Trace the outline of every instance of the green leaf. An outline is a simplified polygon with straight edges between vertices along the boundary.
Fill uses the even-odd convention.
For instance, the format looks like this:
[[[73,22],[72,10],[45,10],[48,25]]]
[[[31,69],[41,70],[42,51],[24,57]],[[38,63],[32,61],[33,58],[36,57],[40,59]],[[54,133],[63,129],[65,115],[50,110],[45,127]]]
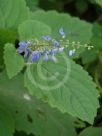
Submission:
[[[30,9],[31,11],[35,11],[36,10],[38,6],[39,0],[26,0],[27,5]]]
[[[33,134],[37,136],[57,136],[61,135],[66,136],[76,136],[76,133],[74,127],[73,120],[70,116],[65,114],[61,114],[58,110],[50,108],[47,104],[45,104],[38,100],[34,97],[29,95],[27,90],[23,87],[23,75],[21,74],[17,76],[10,80],[9,80],[5,72],[0,74],[0,97],[1,95],[0,102],[0,106],[2,103],[2,106],[7,107],[8,110],[12,112],[12,116],[14,117],[15,121],[16,130],[20,131],[24,131],[28,134],[32,133]]]
[[[13,135],[15,128],[14,119],[13,119],[11,114],[8,110],[3,107],[0,106],[0,135],[3,136],[13,136]]]
[[[82,60],[84,64],[89,63],[95,60],[98,56],[102,49],[102,26],[96,23],[94,24],[93,25],[93,31],[92,29],[93,34],[91,39],[91,43],[90,43],[94,48],[92,50],[88,50],[87,52],[87,50],[81,54]]]
[[[34,38],[34,39],[37,38],[42,38],[43,35],[51,35],[51,30],[49,26],[45,24],[38,21],[30,20],[28,20],[24,22],[20,25],[19,26],[18,31],[20,39],[21,40],[26,40]]]
[[[4,17],[3,19],[3,15],[0,11],[0,28],[4,28],[5,24]]]
[[[95,0],[96,3],[102,7],[102,0]]]
[[[57,56],[58,61],[55,63],[51,61],[47,62],[43,62],[43,60],[39,61],[39,63],[37,64],[33,64],[28,66],[27,69],[25,76],[25,87],[27,87],[31,94],[35,95],[38,98],[49,103],[52,107],[54,107],[58,108],[61,112],[65,113],[66,112],[75,117],[77,117],[92,124],[96,115],[97,111],[97,109],[99,106],[98,98],[98,94],[96,90],[96,87],[91,78],[86,71],[83,70],[82,67],[76,64],[72,61],[66,58],[67,57],[63,54],[62,56]]]
[[[84,52],[81,54],[81,56],[83,64],[91,63],[91,62],[95,61],[95,60],[97,57],[97,51],[95,50],[88,50]]]
[[[19,55],[16,49],[13,44],[7,43],[6,45],[5,43],[4,59],[6,67],[7,73],[9,77],[10,78],[11,78],[18,74],[23,68],[25,64],[24,65],[24,61],[23,57]]]
[[[92,35],[92,25],[86,22],[74,17],[71,17],[70,15],[63,13],[59,13],[55,11],[50,11],[46,12],[41,10],[42,11],[38,11],[31,13],[31,18],[35,20],[37,20],[43,22],[51,27],[52,31],[52,36],[55,38],[60,38],[60,36],[58,32],[59,30],[59,28],[63,27],[65,31],[66,35],[66,36],[70,41],[74,41],[78,42],[85,43],[89,42]]]
[[[91,39],[91,43],[94,47],[95,49],[102,50],[102,26],[96,23],[93,25],[93,35]]]
[[[97,127],[99,128],[95,127],[89,127],[87,128],[83,131],[81,132],[79,136],[94,136],[99,135],[97,136],[102,136],[102,127]]]
[[[88,10],[88,2],[84,0],[77,0],[75,3],[76,8],[79,13],[81,14],[85,13],[86,10]]]
[[[0,11],[3,16],[2,16],[5,22],[5,26],[6,28],[10,28],[17,29],[18,25],[25,20],[29,18],[29,10],[26,6],[26,4],[25,0],[14,0],[16,1],[12,0],[0,0]]]
[[[9,43],[15,43],[16,35],[16,33],[12,31],[5,29],[0,29],[0,66],[3,67],[3,52],[5,43],[11,42]]]

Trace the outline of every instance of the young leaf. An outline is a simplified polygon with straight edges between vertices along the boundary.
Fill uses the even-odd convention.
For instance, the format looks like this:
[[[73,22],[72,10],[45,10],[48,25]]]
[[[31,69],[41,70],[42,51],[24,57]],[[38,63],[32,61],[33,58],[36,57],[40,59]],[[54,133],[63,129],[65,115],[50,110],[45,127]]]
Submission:
[[[86,71],[83,70],[82,67],[76,64],[72,61],[68,59],[67,60],[64,56],[58,57],[57,55],[58,62],[56,63],[50,61],[48,62],[42,62],[42,61],[37,64],[33,64],[28,66],[27,69],[25,76],[25,86],[27,87],[31,94],[35,95],[38,98],[42,99],[42,100],[47,102],[53,107],[57,107],[60,111],[69,113],[71,115],[79,118],[92,124],[96,115],[97,111],[97,109],[99,106],[98,98],[98,94],[96,90],[96,87],[93,82],[91,78]]]
[[[6,67],[7,73],[10,79],[16,75],[21,71],[24,66],[24,61],[23,57],[18,54],[16,50],[16,49],[13,44],[7,43],[6,45],[5,43],[4,54],[4,60]]]
[[[7,108],[6,110],[5,108],[0,106],[0,135],[3,136],[13,136],[13,135],[15,128],[14,119],[13,119],[11,114],[8,110],[7,112]]]

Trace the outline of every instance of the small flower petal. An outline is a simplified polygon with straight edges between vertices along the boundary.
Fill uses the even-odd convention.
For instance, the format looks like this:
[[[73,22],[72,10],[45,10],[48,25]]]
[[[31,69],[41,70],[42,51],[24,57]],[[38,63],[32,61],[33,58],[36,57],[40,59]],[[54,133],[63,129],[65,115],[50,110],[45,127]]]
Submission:
[[[25,42],[20,42],[19,44],[18,51],[19,53],[23,53],[27,47],[28,46],[28,42],[24,41]]]
[[[23,49],[19,47],[18,50],[19,55],[20,54],[24,52],[24,49]]]
[[[20,47],[25,48],[28,44],[28,42],[26,41],[22,42],[20,42],[19,45]]]
[[[59,30],[59,34],[63,37],[65,37],[65,33],[63,28],[60,28]]]
[[[49,57],[48,54],[45,54],[44,59],[46,61],[48,61]]]
[[[31,63],[32,62],[37,62],[39,60],[40,56],[38,51],[33,51],[30,56]]]
[[[54,41],[54,47],[58,47],[59,46],[59,42],[58,41]]]
[[[28,54],[28,52],[27,50],[24,54],[24,58],[27,58]]]
[[[26,52],[27,50],[30,54],[32,51],[30,48],[26,48]]]
[[[61,53],[64,49],[64,47],[60,47],[62,48],[59,48],[59,50]]]
[[[52,50],[52,55],[55,55],[57,53],[58,49],[56,48]]]
[[[51,37],[49,36],[42,36],[42,38],[46,41],[50,41],[51,39]]]

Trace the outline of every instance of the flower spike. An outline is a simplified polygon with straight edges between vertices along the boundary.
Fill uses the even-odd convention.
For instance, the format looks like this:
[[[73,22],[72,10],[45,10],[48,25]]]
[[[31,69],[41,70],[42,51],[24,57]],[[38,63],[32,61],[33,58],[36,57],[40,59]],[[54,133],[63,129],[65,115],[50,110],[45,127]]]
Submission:
[[[32,39],[31,41],[27,41],[19,42],[18,53],[24,53],[24,59],[25,59],[29,58],[32,63],[35,62],[39,61],[40,57],[43,56],[44,61],[46,61],[47,62],[51,57],[53,62],[57,62],[56,54],[59,53],[63,52],[66,49],[70,47],[70,49],[68,53],[69,58],[70,57],[74,56],[76,51],[77,51],[77,49],[81,48],[85,48],[90,49],[94,47],[92,46],[90,46],[86,44],[85,45],[81,45],[80,42],[74,42],[76,41],[71,42],[67,39],[63,39],[57,40],[59,39],[53,39],[49,36],[48,35],[46,36],[42,36],[43,40],[41,41],[40,41],[37,39]],[[65,33],[63,28],[60,28],[59,30],[59,34],[63,37],[61,38],[65,38]]]

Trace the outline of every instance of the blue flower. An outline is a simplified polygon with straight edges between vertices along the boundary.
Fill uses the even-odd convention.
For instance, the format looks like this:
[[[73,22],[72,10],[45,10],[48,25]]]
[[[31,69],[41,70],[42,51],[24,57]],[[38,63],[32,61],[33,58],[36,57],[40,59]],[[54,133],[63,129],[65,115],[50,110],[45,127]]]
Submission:
[[[59,50],[61,53],[64,49],[64,45],[63,47],[60,47]]]
[[[54,49],[53,49],[51,53],[53,54],[51,55],[55,55],[57,53],[58,49],[56,48]]]
[[[24,58],[27,58],[28,56],[32,51],[31,49],[27,47],[28,48],[25,48],[24,54]]]
[[[24,58],[27,58],[28,54],[28,52],[27,50],[24,54]]]
[[[42,36],[42,38],[46,41],[50,41],[51,39],[51,37],[49,36]]]
[[[39,60],[40,56],[38,51],[33,51],[30,56],[31,63],[32,62],[37,62]]]
[[[65,33],[63,28],[60,28],[59,31],[60,35],[64,38],[65,37]]]
[[[48,61],[49,57],[48,54],[45,54],[44,59],[46,61]]]
[[[31,53],[33,51],[31,49],[27,47],[26,50],[27,52]]]
[[[28,46],[28,42],[24,41],[25,42],[20,42],[19,44],[18,51],[19,53],[23,53],[24,52],[26,47]]]
[[[54,47],[58,47],[59,46],[59,42],[58,41],[54,41]]]

